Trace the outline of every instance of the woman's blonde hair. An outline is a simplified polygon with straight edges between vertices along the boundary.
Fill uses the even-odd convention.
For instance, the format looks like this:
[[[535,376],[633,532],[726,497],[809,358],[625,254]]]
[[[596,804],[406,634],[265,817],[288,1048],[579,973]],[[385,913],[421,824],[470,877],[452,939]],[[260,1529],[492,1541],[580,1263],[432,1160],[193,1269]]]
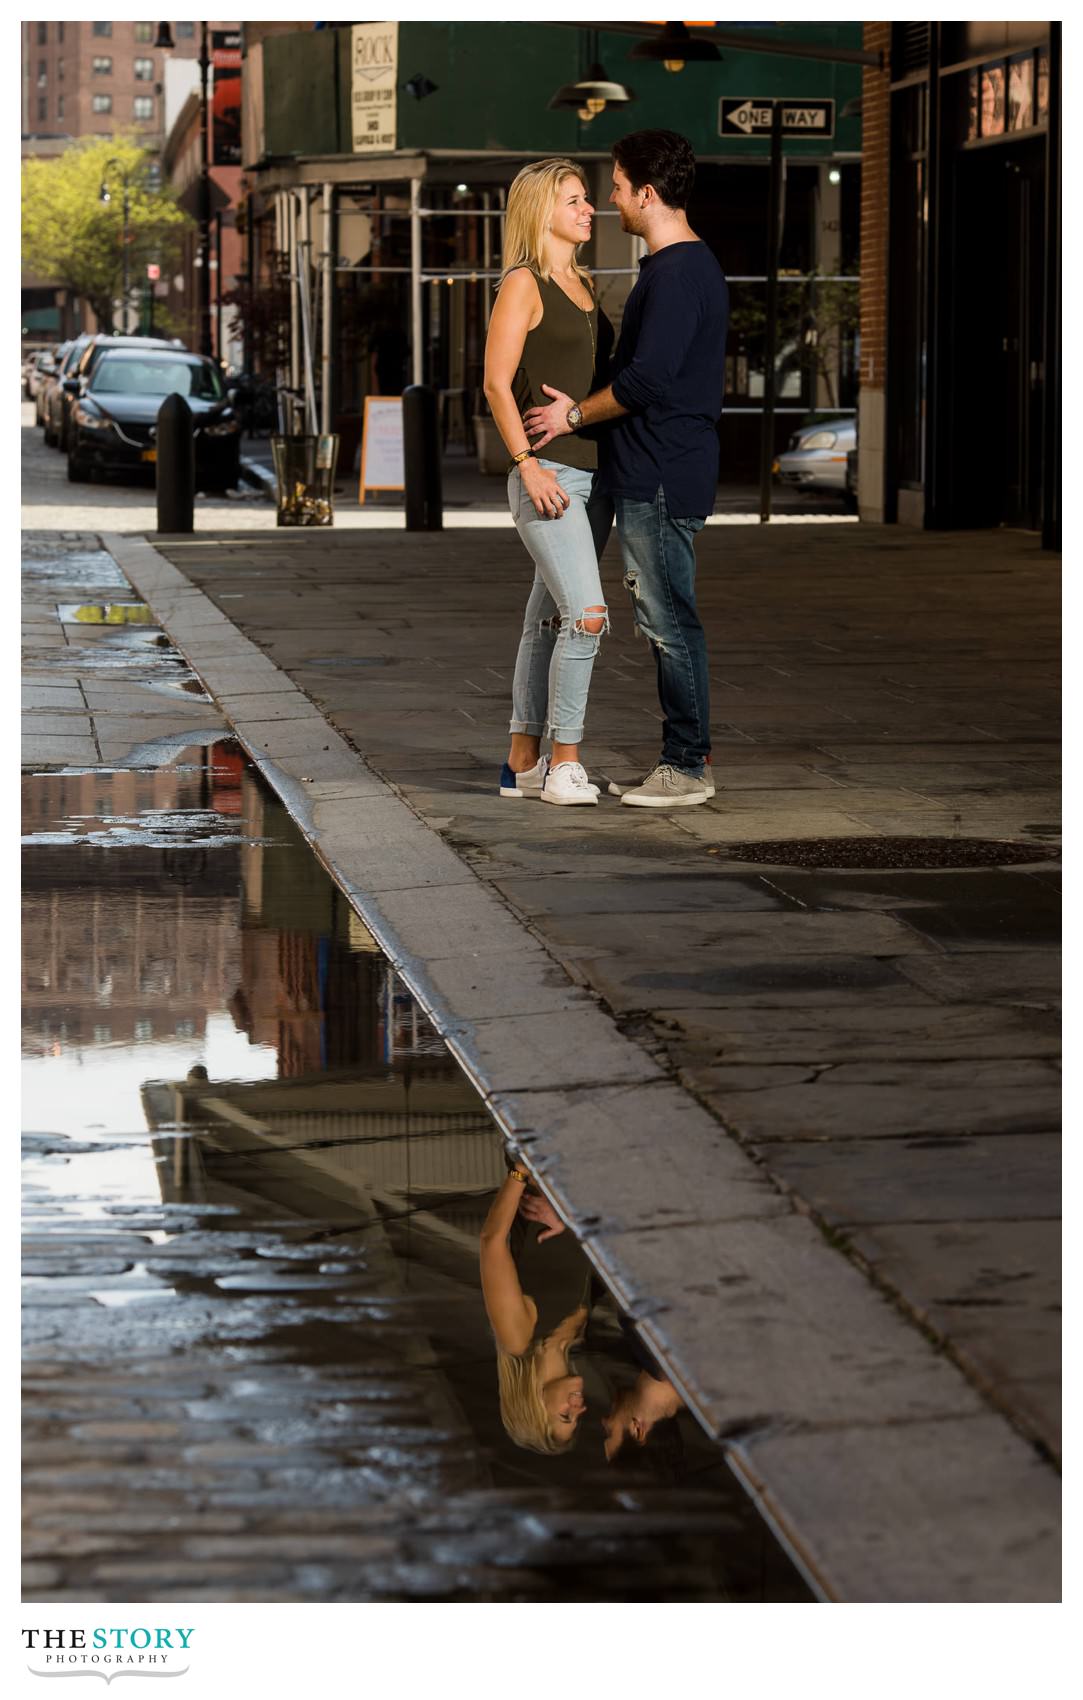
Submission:
[[[546,1341],[536,1339],[522,1354],[512,1354],[498,1350],[497,1361],[500,1413],[505,1430],[517,1446],[544,1454],[565,1453],[574,1443],[578,1429],[571,1426],[565,1436],[552,1433],[549,1414],[542,1398],[541,1357]]]
[[[515,268],[525,266],[535,270],[544,279],[548,280],[551,269],[546,253],[546,237],[561,184],[570,176],[579,180],[587,192],[583,171],[567,158],[550,158],[527,165],[517,174],[510,188],[506,209],[500,283]],[[589,274],[572,255],[571,268],[582,281],[588,281]]]

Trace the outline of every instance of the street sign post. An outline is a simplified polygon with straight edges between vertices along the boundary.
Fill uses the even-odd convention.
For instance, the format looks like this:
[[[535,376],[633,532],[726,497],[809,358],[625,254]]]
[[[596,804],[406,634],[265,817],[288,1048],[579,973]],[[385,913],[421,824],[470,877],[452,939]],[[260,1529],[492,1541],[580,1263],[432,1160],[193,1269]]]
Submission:
[[[774,431],[776,388],[778,282],[784,204],[782,139],[783,111],[781,103],[775,103],[771,116],[771,147],[768,196],[766,314],[764,353],[764,401],[761,430],[760,523],[768,523],[771,513],[771,483],[774,454]]]
[[[833,139],[835,131],[835,103],[832,98],[794,99],[767,97],[721,97],[719,104],[718,132],[724,137],[766,138],[771,136],[773,112],[776,107],[782,108],[782,131],[784,135],[823,139]]]
[[[835,133],[835,101],[830,98],[793,99],[782,97],[722,97],[719,102],[718,132],[722,138],[771,139],[768,194],[767,267],[764,350],[764,402],[762,420],[760,482],[760,523],[770,520],[776,389],[778,275],[784,207],[783,190],[783,139],[787,136],[830,141]]]

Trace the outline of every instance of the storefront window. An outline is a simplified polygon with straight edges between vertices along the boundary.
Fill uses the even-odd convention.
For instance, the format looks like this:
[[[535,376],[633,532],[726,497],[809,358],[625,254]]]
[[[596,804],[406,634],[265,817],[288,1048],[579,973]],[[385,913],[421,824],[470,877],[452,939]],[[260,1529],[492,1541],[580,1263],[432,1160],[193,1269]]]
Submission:
[[[1039,123],[1046,122],[1048,118],[1049,94],[1049,60],[1048,51],[1044,49],[1038,52],[1037,59],[1037,115]]]
[[[981,74],[981,137],[1001,135],[1005,132],[1005,68],[1003,63],[984,67]]]
[[[1013,131],[1028,129],[1034,126],[1034,57],[1029,54],[1010,63],[1009,68],[1008,103],[1008,128]]]
[[[975,69],[970,72],[968,78],[968,101],[967,140],[976,140],[979,134],[979,72]]]

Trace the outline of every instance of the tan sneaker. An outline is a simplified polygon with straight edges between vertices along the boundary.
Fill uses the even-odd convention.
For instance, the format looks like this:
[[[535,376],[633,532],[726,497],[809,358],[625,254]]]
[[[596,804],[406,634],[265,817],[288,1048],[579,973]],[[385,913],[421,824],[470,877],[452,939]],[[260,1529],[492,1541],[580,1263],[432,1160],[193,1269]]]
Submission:
[[[634,785],[623,785],[610,781],[607,786],[607,794],[614,797],[621,798],[632,789],[639,789],[646,781],[638,782]],[[711,765],[707,764],[700,778],[706,792],[708,799],[717,794]]]
[[[638,787],[622,790],[621,804],[668,809],[705,803],[714,792],[713,781],[709,790],[705,778],[692,778],[667,764],[659,763]]]

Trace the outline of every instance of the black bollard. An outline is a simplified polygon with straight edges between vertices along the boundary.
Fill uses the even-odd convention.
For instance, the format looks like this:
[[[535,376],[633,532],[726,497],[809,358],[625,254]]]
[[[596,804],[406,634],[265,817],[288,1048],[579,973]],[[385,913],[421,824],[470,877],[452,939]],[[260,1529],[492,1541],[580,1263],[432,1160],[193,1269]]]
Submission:
[[[442,493],[441,450],[436,393],[426,385],[410,385],[403,391],[403,436],[406,530],[442,530]]]
[[[157,528],[160,533],[191,533],[194,527],[195,463],[192,413],[187,401],[180,394],[171,394],[163,401],[157,416],[157,451],[156,466]]]

